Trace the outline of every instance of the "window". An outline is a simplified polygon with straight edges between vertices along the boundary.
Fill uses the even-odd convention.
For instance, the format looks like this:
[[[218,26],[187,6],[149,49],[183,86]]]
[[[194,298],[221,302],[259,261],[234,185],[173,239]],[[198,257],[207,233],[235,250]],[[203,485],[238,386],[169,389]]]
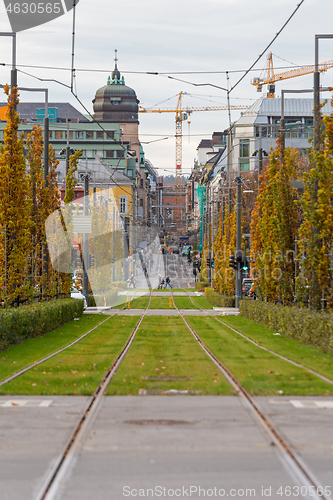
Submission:
[[[50,130],[49,133],[49,138],[52,139],[53,135],[53,131]]]
[[[69,131],[68,134],[69,139],[72,139],[73,137],[73,131]],[[66,133],[66,139],[67,137],[67,131]]]
[[[83,139],[83,131],[75,131],[75,139]]]
[[[99,139],[104,139],[104,132],[102,131],[97,131],[96,134],[96,138]]]
[[[133,178],[133,169],[128,169],[127,172],[127,176],[131,178]]]
[[[248,171],[250,168],[250,163],[248,158],[248,160],[240,159],[240,170],[243,171]]]
[[[62,131],[56,130],[55,133],[55,139],[62,139],[63,133]]]
[[[94,151],[92,150],[87,150],[86,152],[86,156],[89,158],[94,158]]]
[[[106,157],[109,158],[114,158],[114,150],[106,150]]]
[[[75,192],[75,198],[78,198],[79,196],[79,192]]]
[[[122,150],[117,150],[116,153],[116,157],[119,158],[123,158],[124,156],[124,151]]]
[[[110,97],[110,101],[112,105],[119,105],[121,102],[121,98],[119,97]]]
[[[127,213],[127,196],[120,196],[119,201],[119,209],[120,213]]]
[[[143,180],[141,177],[140,182],[140,187],[143,188]]]
[[[240,151],[239,155],[241,158],[244,157],[249,157],[250,155],[250,139],[240,139]]]
[[[93,131],[87,131],[86,134],[86,139],[93,139]]]
[[[143,199],[140,199],[139,201],[140,203],[140,207],[143,207]]]
[[[114,131],[110,131],[108,132],[107,133],[107,138],[109,138],[113,139],[114,137]]]

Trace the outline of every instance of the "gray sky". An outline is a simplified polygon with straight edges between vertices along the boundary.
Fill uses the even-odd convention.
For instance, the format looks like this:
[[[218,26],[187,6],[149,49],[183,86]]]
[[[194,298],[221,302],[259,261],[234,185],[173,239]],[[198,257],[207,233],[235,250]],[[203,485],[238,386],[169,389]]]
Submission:
[[[95,91],[106,84],[107,77],[113,69],[114,49],[118,49],[119,67],[127,85],[134,88],[142,105],[149,108],[160,102],[160,107],[175,108],[180,90],[189,93],[182,99],[185,107],[226,106],[226,92],[209,86],[197,87],[168,78],[167,75],[195,83],[209,83],[226,88],[228,84],[225,72],[229,72],[230,84],[234,85],[274,37],[295,9],[300,0],[158,0],[123,0],[119,2],[80,0],[76,12],[75,66],[78,70],[76,74],[76,90],[79,98],[91,112]],[[55,79],[70,85],[72,17],[70,13],[44,25],[17,34],[17,64],[28,66],[18,68],[37,77]],[[333,0],[306,0],[271,47],[275,68],[314,64],[314,35],[322,33],[333,33]],[[175,171],[175,114],[166,114],[140,114],[140,139],[145,142],[167,137],[169,139],[145,145],[146,155],[163,176]],[[209,138],[214,131],[223,131],[229,124],[227,111],[196,112],[191,115],[190,136],[188,123],[183,123],[183,172],[190,172],[200,138]],[[261,74],[260,69],[266,66],[266,54],[256,65],[257,71],[249,73],[230,95],[232,105],[250,105],[261,96],[250,83],[252,78]],[[71,95],[70,90],[56,83],[39,82],[31,76],[18,73],[18,84],[26,87],[49,86],[49,101],[70,102],[84,113],[80,105]],[[8,83],[10,78],[11,39],[2,37],[0,62],[9,66],[0,66],[0,84]],[[280,95],[281,89],[298,88],[313,88],[313,74],[276,83],[276,96]],[[320,41],[320,61],[333,60],[333,39]],[[11,31],[4,5],[0,2],[0,32]],[[321,77],[323,86],[333,85],[333,68]],[[30,101],[43,100],[43,96],[24,92],[21,100]],[[166,75],[147,75],[136,72],[160,72]],[[232,111],[233,122],[239,117],[241,111]],[[40,66],[65,69],[44,69]]]

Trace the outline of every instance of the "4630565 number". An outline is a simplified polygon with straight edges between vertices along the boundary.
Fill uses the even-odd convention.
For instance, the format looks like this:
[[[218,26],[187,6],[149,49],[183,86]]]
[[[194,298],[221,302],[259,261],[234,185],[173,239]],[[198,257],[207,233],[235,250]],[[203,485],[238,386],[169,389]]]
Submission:
[[[41,2],[35,3],[33,2],[29,3],[25,2],[21,4],[19,3],[9,3],[6,9],[8,13],[13,14],[11,13],[18,14],[61,14],[63,11],[60,1],[59,3],[47,3]]]

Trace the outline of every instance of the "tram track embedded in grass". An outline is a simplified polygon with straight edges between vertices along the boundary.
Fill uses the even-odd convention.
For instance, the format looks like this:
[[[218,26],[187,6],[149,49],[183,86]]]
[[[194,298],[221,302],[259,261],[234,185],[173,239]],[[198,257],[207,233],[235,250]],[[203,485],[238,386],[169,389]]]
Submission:
[[[99,384],[90,400],[65,447],[55,463],[39,493],[35,500],[54,500],[57,496],[62,483],[71,467],[73,461],[76,456],[78,448],[92,419],[97,412],[103,396],[110,381],[120,365],[123,359],[126,355],[143,320],[148,309],[151,298],[151,291],[150,293],[149,302],[147,307],[139,319],[135,327],[123,348],[114,361],[112,365],[108,370],[103,379]]]
[[[249,409],[254,419],[266,432],[268,436],[277,448],[283,461],[288,469],[292,471],[298,479],[307,489],[311,488],[315,488],[312,498],[316,499],[331,500],[331,497],[324,493],[325,490],[312,472],[298,454],[292,448],[273,425],[268,418],[260,409],[251,396],[238,381],[232,373],[204,344],[201,339],[186,319],[180,310],[175,306],[179,314],[198,343],[207,355],[215,364],[230,384],[234,389],[236,393],[241,399],[245,407]]]

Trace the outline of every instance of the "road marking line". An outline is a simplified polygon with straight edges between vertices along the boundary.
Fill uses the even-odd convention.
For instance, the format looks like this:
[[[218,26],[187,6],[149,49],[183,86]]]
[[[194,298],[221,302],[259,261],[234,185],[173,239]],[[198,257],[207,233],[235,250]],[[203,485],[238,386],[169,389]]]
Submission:
[[[20,400],[13,399],[5,401],[0,401],[0,407],[4,408],[15,407],[39,407],[44,408],[48,407],[52,404],[52,400]]]

